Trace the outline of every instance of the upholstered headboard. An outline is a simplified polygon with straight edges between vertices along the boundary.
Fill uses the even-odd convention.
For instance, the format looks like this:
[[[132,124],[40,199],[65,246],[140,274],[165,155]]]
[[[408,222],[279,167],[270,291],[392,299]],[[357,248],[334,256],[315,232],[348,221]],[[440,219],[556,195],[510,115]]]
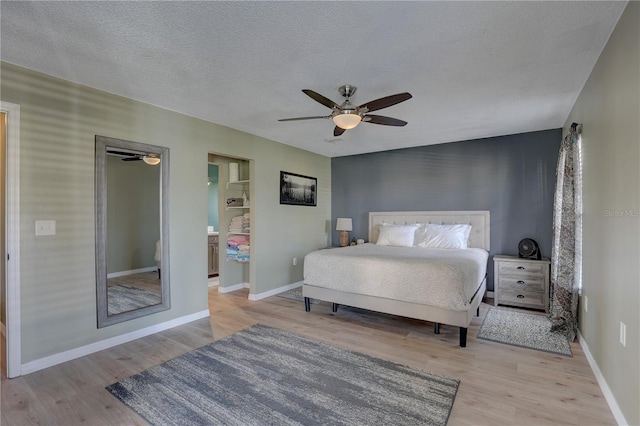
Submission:
[[[382,223],[397,224],[427,223],[444,224],[469,224],[473,226],[469,237],[469,247],[490,250],[490,211],[410,211],[408,212],[369,212],[369,242],[375,243],[378,237],[379,227]]]

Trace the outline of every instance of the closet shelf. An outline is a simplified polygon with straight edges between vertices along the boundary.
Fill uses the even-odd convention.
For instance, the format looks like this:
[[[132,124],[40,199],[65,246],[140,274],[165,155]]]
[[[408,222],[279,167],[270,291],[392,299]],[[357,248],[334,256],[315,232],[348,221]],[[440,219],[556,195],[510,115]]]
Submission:
[[[237,185],[241,186],[248,185],[250,182],[250,180],[240,180],[236,181],[228,182],[226,184],[226,188],[229,189],[229,186],[232,185]]]
[[[237,259],[228,257],[226,260],[229,261],[233,261],[243,263],[248,263],[251,261],[248,259]]]

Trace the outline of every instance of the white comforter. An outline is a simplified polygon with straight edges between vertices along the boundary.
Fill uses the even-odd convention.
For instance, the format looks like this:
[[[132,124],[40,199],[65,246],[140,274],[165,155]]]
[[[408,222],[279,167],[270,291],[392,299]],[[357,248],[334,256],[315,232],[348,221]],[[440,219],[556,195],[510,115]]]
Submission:
[[[354,246],[316,251],[305,256],[304,265],[304,282],[309,285],[347,292],[435,306],[450,310],[464,311],[468,309],[469,302],[484,278],[488,259],[488,252],[481,249],[438,249],[411,247],[378,246],[372,243]]]

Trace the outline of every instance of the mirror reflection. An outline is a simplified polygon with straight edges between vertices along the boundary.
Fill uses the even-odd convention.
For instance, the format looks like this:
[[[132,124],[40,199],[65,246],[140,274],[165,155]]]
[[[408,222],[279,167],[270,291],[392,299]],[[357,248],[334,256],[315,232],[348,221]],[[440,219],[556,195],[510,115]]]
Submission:
[[[166,174],[168,170],[168,149],[151,145],[97,136],[96,141],[97,244],[98,326],[100,327],[135,318],[169,308],[168,276],[167,272],[168,256],[166,248],[168,233],[163,218],[167,215],[163,208],[167,206]]]

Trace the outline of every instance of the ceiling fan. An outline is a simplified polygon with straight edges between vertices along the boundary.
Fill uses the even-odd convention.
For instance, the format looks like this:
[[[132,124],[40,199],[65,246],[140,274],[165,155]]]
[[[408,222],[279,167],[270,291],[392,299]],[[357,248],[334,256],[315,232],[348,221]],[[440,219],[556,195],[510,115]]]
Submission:
[[[107,152],[108,154],[116,156],[121,157],[122,161],[143,161],[147,164],[152,165],[156,165],[160,163],[161,159],[155,154],[138,153],[126,151],[120,151],[109,149]]]
[[[340,93],[346,100],[340,105],[321,95],[311,90],[307,89],[301,91],[316,101],[332,109],[332,113],[327,116],[315,116],[280,119],[277,121],[292,121],[314,119],[324,119],[331,118],[336,125],[334,129],[334,136],[341,136],[346,130],[354,128],[361,122],[392,126],[405,126],[408,122],[397,119],[384,116],[368,114],[370,112],[382,109],[405,101],[413,97],[412,95],[406,92],[388,96],[368,102],[359,106],[353,105],[350,101],[350,97],[353,96],[357,88],[351,85],[344,85],[339,88]]]

